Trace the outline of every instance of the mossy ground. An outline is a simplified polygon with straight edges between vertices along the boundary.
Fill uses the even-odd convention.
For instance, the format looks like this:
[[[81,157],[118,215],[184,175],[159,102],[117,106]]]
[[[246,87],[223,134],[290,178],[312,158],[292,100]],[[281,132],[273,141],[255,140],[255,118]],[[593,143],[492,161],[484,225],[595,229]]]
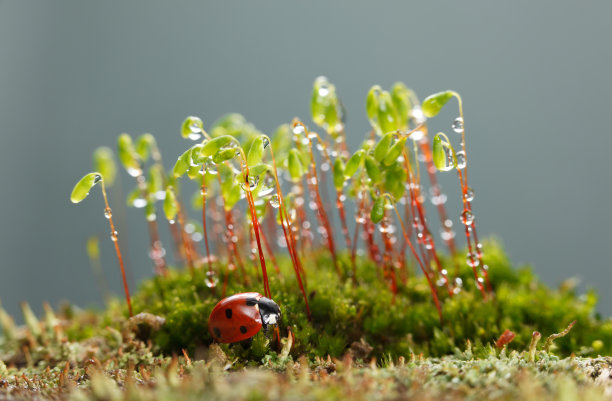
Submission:
[[[271,333],[259,332],[250,348],[211,345],[207,327],[208,314],[221,295],[224,277],[214,292],[205,285],[205,272],[197,268],[193,277],[187,270],[171,270],[167,277],[155,277],[143,283],[133,298],[135,313],[146,312],[166,319],[159,329],[127,322],[125,305],[115,301],[104,311],[81,311],[69,306],[56,313],[49,309],[40,322],[26,309],[26,327],[15,327],[3,312],[0,316],[4,334],[0,343],[0,399],[127,399],[142,400],[200,399],[206,395],[220,399],[346,399],[347,395],[357,399],[431,399],[442,395],[448,399],[479,398],[515,399],[521,397],[582,399],[586,393],[593,399],[605,398],[606,387],[593,382],[593,376],[602,381],[610,375],[610,360],[587,358],[599,355],[612,355],[612,321],[600,319],[595,313],[596,294],[577,295],[569,282],[554,290],[541,283],[527,267],[514,269],[500,247],[489,241],[485,257],[496,296],[486,302],[475,288],[469,269],[461,273],[465,289],[451,299],[442,293],[444,322],[441,326],[424,278],[410,274],[393,302],[388,286],[377,266],[360,257],[355,280],[339,280],[325,252],[314,254],[306,266],[312,321],[308,321],[301,295],[289,263],[280,259],[281,274],[271,273],[272,294],[284,313],[279,329],[284,339],[279,346]],[[534,330],[540,331],[544,337],[560,331],[573,321],[577,322],[570,334],[556,341],[548,353],[540,348],[531,362],[526,351]],[[250,286],[238,272],[229,275],[226,294],[256,290],[261,286],[253,265],[248,266]],[[494,348],[493,342],[506,328],[517,335],[504,350]],[[341,256],[342,271],[351,271],[348,256]],[[289,330],[296,340],[290,341]]]

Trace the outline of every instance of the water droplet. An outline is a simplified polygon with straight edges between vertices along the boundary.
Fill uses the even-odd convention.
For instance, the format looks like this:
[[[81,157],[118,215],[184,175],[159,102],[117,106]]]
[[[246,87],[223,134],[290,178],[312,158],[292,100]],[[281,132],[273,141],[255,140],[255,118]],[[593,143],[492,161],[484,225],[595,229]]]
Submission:
[[[465,200],[469,202],[473,201],[475,194],[474,190],[470,187],[469,186],[464,194],[464,196]]]
[[[262,140],[264,150],[265,149],[270,145],[270,142],[268,138],[266,137],[265,136]]]
[[[451,126],[454,132],[460,134],[464,132],[464,123],[462,118],[460,117],[456,117]]]
[[[102,180],[102,176],[100,174],[96,174],[94,177],[94,185],[101,181]]]
[[[457,169],[461,170],[465,168],[467,163],[466,160],[465,153],[462,149],[461,151],[456,152]]]
[[[454,231],[450,229],[444,229],[440,230],[440,236],[444,241],[448,241],[454,238],[456,235],[455,231]]]
[[[469,253],[468,251],[466,259],[468,266],[473,267],[477,267],[480,263],[479,261],[474,253]]]
[[[415,130],[417,131],[412,132],[409,137],[414,141],[418,142],[422,140],[423,139],[425,135],[423,131],[419,130]]]
[[[259,176],[249,176],[248,179],[249,186],[249,190],[254,190],[257,186],[259,182]],[[246,191],[247,187],[246,183],[245,182],[241,182],[240,185],[243,190]]]
[[[115,242],[118,240],[118,233],[116,230],[111,232],[111,239],[114,243]]]
[[[432,250],[434,247],[434,242],[432,237],[430,234],[426,234],[423,239],[424,245],[427,250]]]
[[[132,205],[136,208],[142,208],[146,206],[147,204],[147,203],[146,199],[142,198],[135,198],[132,203]]]
[[[127,170],[128,174],[133,177],[137,177],[142,175],[142,170],[139,168],[132,167],[128,167]]]
[[[218,279],[216,276],[215,272],[211,271],[207,271],[206,276],[205,282],[207,287],[210,288],[215,288],[218,283]]]
[[[212,175],[214,175],[218,174],[218,170],[217,165],[213,162],[211,157],[208,157],[205,162],[204,165],[206,172]]]
[[[321,84],[319,87],[318,91],[318,95],[322,97],[325,97],[329,95],[330,91],[329,86],[326,84]]]
[[[436,281],[436,285],[439,287],[442,287],[446,285],[446,283],[447,279],[446,281],[444,278],[441,278]]]
[[[447,201],[447,197],[445,194],[441,193],[436,196],[432,196],[430,199],[431,203],[435,206],[441,205],[446,203]]]
[[[110,219],[112,216],[112,211],[108,206],[106,209],[105,207],[104,214],[105,218]]]
[[[261,197],[264,197],[272,193],[275,189],[275,181],[274,179],[270,174],[266,175],[263,182],[258,195]]]
[[[453,227],[453,221],[450,219],[446,219],[443,224],[443,225],[445,225],[443,226],[448,228]]]
[[[420,106],[416,106],[411,110],[412,117],[417,125],[423,123],[427,120],[426,119],[422,110]]]
[[[147,221],[152,222],[156,220],[156,213],[152,212],[150,214],[149,212],[146,216]]]
[[[298,124],[294,126],[293,130],[293,134],[298,137],[304,135],[305,133],[305,128],[302,124]]]
[[[461,215],[461,220],[464,225],[470,225],[472,224],[474,220],[474,216],[472,212],[466,209],[465,209]]]
[[[356,223],[360,224],[364,224],[366,222],[366,218],[364,213],[363,212],[361,213],[357,213],[355,216]]]
[[[280,200],[277,194],[276,194],[272,196],[269,202],[272,207],[276,209],[280,207]]]

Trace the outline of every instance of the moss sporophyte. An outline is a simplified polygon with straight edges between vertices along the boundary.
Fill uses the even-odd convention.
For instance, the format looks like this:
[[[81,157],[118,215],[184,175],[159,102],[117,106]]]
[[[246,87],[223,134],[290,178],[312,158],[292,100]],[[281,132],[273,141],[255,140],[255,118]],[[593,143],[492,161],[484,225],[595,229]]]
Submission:
[[[118,159],[137,185],[127,198],[128,205],[144,209],[150,238],[150,256],[156,276],[144,282],[134,296],[133,311],[159,316],[164,322],[151,335],[152,346],[159,352],[192,352],[221,339],[252,340],[251,347],[222,348],[245,361],[258,361],[281,347],[281,337],[291,338],[290,356],[341,356],[361,342],[371,348],[371,355],[397,357],[419,351],[427,355],[443,355],[464,347],[469,339],[472,349],[484,353],[513,346],[526,350],[531,343],[528,359],[534,359],[537,342],[534,332],[557,333],[574,320],[578,321],[570,336],[561,338],[556,345],[562,354],[612,351],[612,324],[594,315],[595,296],[578,297],[570,286],[554,292],[538,282],[528,269],[514,270],[495,241],[479,242],[473,205],[474,191],[468,181],[465,119],[461,97],[454,91],[438,92],[420,101],[414,92],[398,82],[388,91],[376,85],[367,93],[365,108],[371,127],[359,148],[351,152],[346,142],[345,111],[335,86],[324,77],[315,79],[311,100],[312,121],[322,130],[318,132],[297,118],[267,136],[238,114],[227,114],[207,128],[201,118],[189,115],[180,127],[181,137],[191,142],[167,172],[156,142],[150,133],[133,140],[127,133],[118,138]],[[77,183],[70,199],[79,203],[100,182],[124,283],[128,314],[132,317],[132,304],[104,183],[111,185],[117,171],[111,149],[105,147],[94,151],[94,170]],[[460,212],[455,216],[446,209],[447,196],[438,182],[438,174],[454,170],[458,176]],[[455,98],[458,109],[456,118],[448,123],[455,136],[429,133],[428,122]],[[160,235],[157,208],[160,201],[171,235],[175,258],[186,270],[171,268]],[[190,202],[199,218],[191,219],[184,200],[188,185],[196,187]],[[460,226],[466,238],[466,255],[456,244],[455,226]],[[283,311],[276,316],[261,299],[270,301]],[[94,243],[89,246],[92,263],[100,259]],[[269,340],[264,329],[276,325],[276,336]],[[429,212],[425,205],[426,193],[434,207]],[[214,306],[231,304],[212,313]],[[440,225],[439,239],[432,228]]]

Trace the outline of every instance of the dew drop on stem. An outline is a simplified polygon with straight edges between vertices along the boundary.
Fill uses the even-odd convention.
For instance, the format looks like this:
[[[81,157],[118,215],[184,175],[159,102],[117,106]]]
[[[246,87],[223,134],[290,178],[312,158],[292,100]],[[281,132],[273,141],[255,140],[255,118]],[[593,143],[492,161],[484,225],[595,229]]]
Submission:
[[[294,126],[293,130],[292,130],[294,135],[299,137],[300,136],[304,135],[305,131],[304,125],[298,124]]]
[[[210,288],[215,288],[218,283],[218,279],[216,276],[215,272],[211,271],[207,271],[206,273],[206,277],[205,282],[207,287]]]
[[[463,224],[467,226],[471,225],[474,221],[474,216],[472,212],[466,209],[462,212],[461,216],[461,220]]]
[[[456,152],[456,160],[457,164],[456,168],[459,170],[461,170],[465,168],[466,166],[466,158],[465,153],[462,149],[461,151]]]
[[[464,196],[465,200],[469,202],[473,201],[475,194],[474,190],[470,187],[469,186],[464,194]]]
[[[104,215],[106,219],[110,219],[112,216],[112,211],[108,206],[104,211]]]
[[[461,135],[464,131],[464,123],[462,118],[457,116],[451,125],[452,130],[457,133]]]

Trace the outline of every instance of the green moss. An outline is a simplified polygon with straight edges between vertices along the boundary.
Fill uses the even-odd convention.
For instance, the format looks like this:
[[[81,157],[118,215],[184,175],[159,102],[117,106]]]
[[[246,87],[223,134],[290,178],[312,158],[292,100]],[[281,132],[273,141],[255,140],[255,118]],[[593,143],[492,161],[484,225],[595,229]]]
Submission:
[[[580,297],[566,284],[560,289],[550,289],[538,280],[529,268],[514,269],[499,245],[491,241],[486,246],[485,262],[490,266],[490,279],[495,292],[494,299],[484,300],[475,287],[471,272],[468,268],[460,273],[465,289],[453,298],[445,297],[442,290],[444,324],[440,325],[425,279],[411,273],[405,285],[401,285],[395,301],[377,266],[364,258],[358,258],[356,285],[351,279],[339,280],[326,253],[317,253],[307,268],[308,291],[313,321],[307,320],[304,304],[289,262],[281,260],[281,274],[270,277],[273,297],[283,310],[281,332],[286,333],[289,326],[295,335],[295,343],[291,353],[295,357],[305,354],[310,357],[331,355],[342,356],[353,343],[362,339],[373,346],[372,356],[389,355],[394,358],[414,352],[432,356],[442,356],[463,348],[469,339],[475,348],[491,344],[506,328],[517,334],[509,349],[526,349],[533,331],[540,331],[545,336],[561,331],[573,320],[578,321],[571,334],[556,342],[556,352],[561,355],[577,355],[612,354],[612,321],[599,319],[595,313],[596,295],[591,292]],[[136,312],[144,311],[165,317],[166,323],[153,339],[159,350],[168,353],[186,349],[192,352],[199,346],[212,343],[206,324],[210,312],[221,296],[221,284],[213,291],[205,286],[205,272],[197,269],[194,277],[185,271],[171,270],[167,278],[156,277],[143,283],[133,299]],[[246,287],[238,273],[231,273],[225,295],[256,290],[261,286],[254,274],[248,278],[253,284]],[[241,351],[235,355],[254,362],[260,361],[267,348],[263,346]],[[343,271],[351,270],[347,255],[339,258]],[[263,333],[255,338],[269,342]],[[594,343],[598,346],[597,352],[590,346]],[[235,348],[227,348],[231,356]]]

